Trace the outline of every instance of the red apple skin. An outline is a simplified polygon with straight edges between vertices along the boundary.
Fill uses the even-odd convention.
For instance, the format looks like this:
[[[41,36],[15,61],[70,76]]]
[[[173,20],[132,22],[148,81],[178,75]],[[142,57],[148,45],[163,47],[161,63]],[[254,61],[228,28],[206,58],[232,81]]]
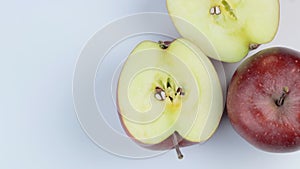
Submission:
[[[228,89],[227,101],[226,105],[229,118],[233,127],[243,138],[256,147],[262,150],[270,152],[292,152],[300,149],[300,53],[291,49],[280,47],[274,47],[261,51],[249,58],[240,65],[234,74]],[[279,107],[275,102],[282,97],[284,101]],[[282,93],[286,93],[284,98]]]
[[[146,144],[134,137],[127,128],[124,122],[123,116],[118,105],[119,105],[119,98],[117,94],[117,96],[116,103],[118,115],[121,125],[127,135],[128,136],[136,143],[142,147],[152,150],[159,150],[159,151],[163,150],[167,150],[174,149],[176,145],[174,145],[174,134],[176,137],[178,146],[180,147],[184,147],[189,146],[196,144],[199,144],[199,142],[192,142],[183,138],[180,134],[176,132],[172,135],[171,135],[167,138],[159,143],[155,144]]]
[[[118,107],[118,113],[119,117],[122,127],[127,135],[136,143],[142,147],[152,150],[168,150],[173,149],[175,148],[174,141],[174,136],[175,135],[178,142],[179,147],[183,147],[190,146],[195,144],[199,144],[199,142],[192,142],[183,138],[180,134],[176,132],[172,135],[171,135],[167,138],[159,143],[155,144],[146,144],[139,140],[134,137],[127,128],[125,124],[124,123],[122,115]],[[118,103],[118,98],[117,101]]]

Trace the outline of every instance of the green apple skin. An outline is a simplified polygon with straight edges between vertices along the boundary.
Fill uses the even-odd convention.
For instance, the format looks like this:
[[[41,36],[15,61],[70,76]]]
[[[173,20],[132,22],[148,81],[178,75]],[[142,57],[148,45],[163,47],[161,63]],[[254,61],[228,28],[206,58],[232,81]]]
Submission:
[[[177,147],[175,146],[183,147],[205,142],[211,137],[216,130],[218,126],[224,110],[223,95],[222,89],[216,72],[210,60],[204,55],[200,49],[187,40],[183,39],[177,39],[168,45],[168,49],[162,49],[160,44],[155,42],[147,41],[142,42],[135,48],[126,61],[121,72],[118,84],[117,99],[117,105],[119,117],[126,134],[142,147],[154,150],[168,150]],[[177,94],[173,99],[173,102],[166,100],[162,102],[158,101],[152,98],[155,93],[152,92],[156,87],[149,83],[153,81],[157,84],[151,74],[139,76],[135,72],[151,64],[150,61],[164,68],[175,72],[176,79],[171,86],[182,86],[186,93],[182,96]],[[158,105],[165,104],[166,107],[161,116],[153,122],[143,124],[129,119],[125,114],[129,112],[128,105],[137,103],[136,108],[146,112],[148,111],[147,105],[149,98],[153,99],[150,105]],[[154,53],[148,56],[139,53],[145,51],[154,51]],[[186,64],[185,69],[181,66],[176,66],[176,60]],[[133,94],[131,85],[139,91],[137,94]],[[131,118],[143,119],[143,116],[136,115]],[[144,81],[135,84],[140,78]],[[189,83],[184,83],[187,78]],[[130,76],[128,72],[134,72]],[[146,88],[150,85],[149,90]],[[176,143],[173,142],[175,137]],[[140,91],[143,95],[139,95]],[[151,113],[152,108],[148,113]]]
[[[280,15],[280,5],[279,0],[199,0],[167,0],[167,7],[174,24],[178,31],[184,38],[188,39],[198,46],[208,57],[225,62],[237,62],[243,59],[247,55],[249,51],[257,48],[262,44],[268,43],[273,40],[278,30]]]

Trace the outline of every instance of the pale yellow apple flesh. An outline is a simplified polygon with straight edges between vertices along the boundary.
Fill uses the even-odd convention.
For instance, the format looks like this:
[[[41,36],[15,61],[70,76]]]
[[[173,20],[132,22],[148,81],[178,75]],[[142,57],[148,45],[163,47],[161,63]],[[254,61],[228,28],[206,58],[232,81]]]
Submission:
[[[251,48],[255,48],[257,45],[270,42],[275,36],[278,28],[280,13],[279,0],[167,0],[167,8],[177,29],[182,36],[190,40],[202,49],[205,54],[215,59],[227,62],[237,62],[244,58],[248,53]]]
[[[136,140],[143,144],[150,145],[159,144],[177,132],[185,140],[192,142],[203,142],[210,138],[218,126],[223,112],[223,99],[221,86],[219,82],[218,76],[210,60],[205,56],[201,50],[187,40],[179,39],[171,43],[167,49],[163,49],[159,43],[149,41],[145,41],[141,43],[135,48],[126,61],[122,69],[119,79],[118,86],[117,99],[118,109],[123,126],[128,134]]]

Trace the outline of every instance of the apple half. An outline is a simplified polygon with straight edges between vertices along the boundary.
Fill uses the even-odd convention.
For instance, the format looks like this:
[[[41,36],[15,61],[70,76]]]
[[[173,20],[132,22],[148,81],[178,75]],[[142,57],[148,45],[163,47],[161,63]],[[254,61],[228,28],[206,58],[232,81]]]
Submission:
[[[187,40],[179,39],[172,42],[160,42],[144,41],[138,44],[127,59],[123,67],[119,78],[117,90],[117,103],[120,120],[126,132],[135,142],[144,147],[155,150],[164,150],[176,148],[179,159],[183,157],[179,149],[181,147],[203,142],[209,139],[218,127],[224,109],[222,91],[218,76],[211,62],[203,53],[200,49]]]
[[[206,55],[212,58],[226,62],[237,62],[244,58],[250,50],[256,49],[259,45],[267,43],[273,40],[278,30],[280,14],[280,7],[279,0],[167,0],[167,5],[168,11],[177,29],[182,36],[199,46]]]

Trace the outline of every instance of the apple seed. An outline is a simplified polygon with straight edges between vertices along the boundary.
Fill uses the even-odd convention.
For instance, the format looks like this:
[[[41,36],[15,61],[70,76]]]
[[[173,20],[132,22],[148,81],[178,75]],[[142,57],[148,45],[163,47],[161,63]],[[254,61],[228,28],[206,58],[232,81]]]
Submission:
[[[220,15],[221,13],[221,11],[220,6],[215,6],[210,9],[210,14],[213,15]]]
[[[168,78],[167,81],[167,86],[166,84],[167,88],[172,88],[172,87],[170,83],[170,78]]]
[[[177,95],[183,96],[186,93],[184,93],[182,88],[180,87],[176,89],[175,85],[176,86],[170,78],[167,78],[166,82],[164,84],[161,80],[160,83],[160,84],[162,87],[157,86],[155,89],[155,91],[154,95],[157,100],[162,101],[166,100],[168,98],[172,103],[175,100]]]
[[[166,98],[166,94],[164,90],[158,87],[156,87],[155,91],[156,89],[155,98],[160,101],[164,101]]]
[[[179,87],[177,90],[175,95],[179,94],[180,95],[182,96],[186,93],[184,93],[182,88]]]

